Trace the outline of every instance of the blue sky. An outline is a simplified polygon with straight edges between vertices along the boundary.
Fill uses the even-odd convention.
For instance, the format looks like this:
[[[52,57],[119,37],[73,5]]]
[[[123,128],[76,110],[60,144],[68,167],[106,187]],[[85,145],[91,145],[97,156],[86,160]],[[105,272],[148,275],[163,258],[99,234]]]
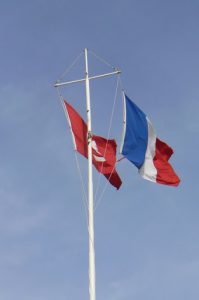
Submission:
[[[140,178],[135,168],[124,159],[117,168],[123,180],[123,186],[118,192],[109,186],[95,214],[97,299],[124,300],[168,300],[195,300],[199,298],[199,230],[198,173],[199,124],[198,120],[199,76],[199,2],[195,0],[185,1],[126,0],[122,1],[59,1],[44,0],[20,1],[2,1],[0,13],[1,64],[0,113],[0,134],[1,138],[0,159],[0,300],[41,300],[88,299],[88,241],[84,208],[81,198],[81,189],[69,130],[53,84],[86,46],[122,70],[121,80],[128,95],[141,107],[151,120],[158,136],[175,149],[171,162],[183,183],[176,189],[150,183]],[[106,135],[116,84],[116,78],[102,80],[91,84],[91,96],[93,116],[93,128],[96,134]],[[85,96],[84,85],[65,88],[62,92],[65,98],[85,117]],[[121,134],[121,101],[118,95],[111,134],[118,142]],[[92,74],[110,71],[108,67],[89,55],[89,67]],[[65,79],[80,78],[84,75],[83,57]],[[86,160],[79,158],[83,174],[86,179]],[[102,189],[106,182],[102,179]],[[98,174],[94,173],[95,181]]]

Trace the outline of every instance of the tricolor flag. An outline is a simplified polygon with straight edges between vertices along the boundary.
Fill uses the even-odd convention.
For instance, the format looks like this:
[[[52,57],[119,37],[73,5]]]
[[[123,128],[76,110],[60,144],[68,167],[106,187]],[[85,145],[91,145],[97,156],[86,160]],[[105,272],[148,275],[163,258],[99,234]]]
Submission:
[[[180,180],[169,163],[168,161],[173,153],[173,150],[168,145],[157,138],[150,121],[143,111],[138,107],[124,94],[124,127],[123,138],[121,148],[121,153],[139,169],[139,172],[142,177],[153,182],[173,186],[178,186]]]
[[[93,135],[92,138],[92,160],[93,164],[98,171],[104,175],[113,186],[119,189],[122,183],[122,182],[115,168],[116,162],[116,151],[117,145],[115,140],[108,140],[103,138],[99,136]],[[88,159],[87,142],[88,144],[87,131],[87,125],[77,112],[65,101],[63,103],[66,114],[68,118],[69,125],[71,129],[75,150]]]

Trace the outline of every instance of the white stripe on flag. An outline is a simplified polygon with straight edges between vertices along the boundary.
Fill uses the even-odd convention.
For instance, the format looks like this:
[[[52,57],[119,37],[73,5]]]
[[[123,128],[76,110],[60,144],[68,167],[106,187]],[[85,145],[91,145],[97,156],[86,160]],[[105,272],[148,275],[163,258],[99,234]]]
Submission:
[[[145,155],[145,159],[144,163],[140,169],[139,170],[140,175],[145,179],[149,180],[153,182],[156,182],[157,171],[154,165],[153,161],[154,155],[155,157],[156,145],[156,135],[153,128],[151,123],[149,119],[146,117],[147,122],[148,126],[148,142],[146,151]]]
[[[107,160],[103,157],[100,157],[93,154],[94,159],[98,162],[104,162]]]
[[[123,91],[122,95],[123,93],[123,128],[121,140],[120,149],[120,154],[122,153],[124,142],[126,131],[126,101],[125,94]]]

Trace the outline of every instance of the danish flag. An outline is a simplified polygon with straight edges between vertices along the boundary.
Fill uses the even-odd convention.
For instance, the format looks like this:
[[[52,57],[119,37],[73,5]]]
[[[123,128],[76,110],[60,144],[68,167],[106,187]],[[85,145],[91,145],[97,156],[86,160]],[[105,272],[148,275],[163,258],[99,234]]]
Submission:
[[[100,173],[104,175],[111,184],[118,189],[121,187],[122,182],[115,168],[116,162],[116,153],[117,145],[115,140],[108,140],[103,138],[99,136],[93,135],[92,138],[92,162],[95,167]],[[88,152],[87,148],[88,140],[88,134],[87,125],[77,112],[64,100],[64,107],[66,114],[68,118],[69,126],[70,126],[75,150],[88,159]]]

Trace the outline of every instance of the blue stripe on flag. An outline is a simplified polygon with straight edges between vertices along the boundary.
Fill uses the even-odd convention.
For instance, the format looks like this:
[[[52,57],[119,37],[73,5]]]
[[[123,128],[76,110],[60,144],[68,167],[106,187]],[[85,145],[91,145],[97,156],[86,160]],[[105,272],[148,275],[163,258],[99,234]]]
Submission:
[[[147,147],[148,139],[148,127],[147,123],[146,116],[125,94],[126,110],[126,130],[124,138],[124,142],[122,150],[122,154],[129,160],[138,168],[140,168],[143,164],[145,159],[145,155]]]

